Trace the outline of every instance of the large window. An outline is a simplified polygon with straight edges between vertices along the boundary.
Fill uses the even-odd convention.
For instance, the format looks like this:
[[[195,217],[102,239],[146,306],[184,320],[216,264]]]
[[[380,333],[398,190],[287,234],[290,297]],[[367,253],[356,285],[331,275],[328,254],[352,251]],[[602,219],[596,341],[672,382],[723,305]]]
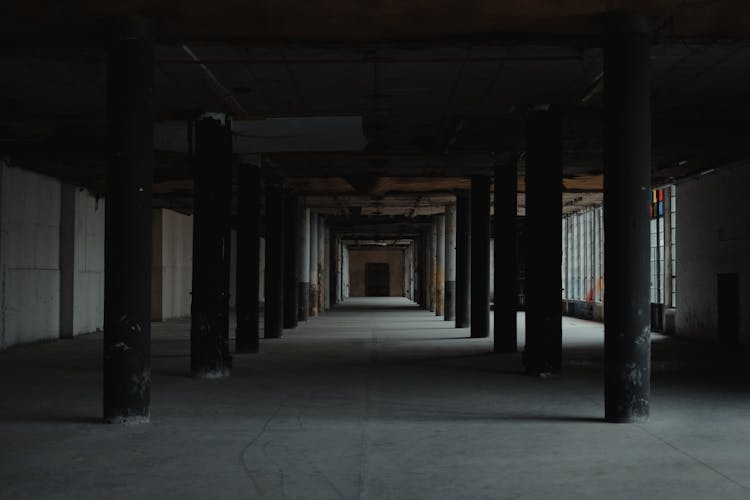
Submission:
[[[651,303],[663,304],[667,307],[674,307],[676,303],[676,186],[666,186],[668,187],[653,190],[650,211],[650,235]]]
[[[596,207],[565,217],[562,222],[563,240],[563,247],[562,277],[563,283],[562,298],[572,300],[595,301],[602,301],[603,295],[603,212],[601,207]]]
[[[562,269],[562,299],[601,302],[604,297],[604,238],[603,223],[604,213],[602,207],[595,207],[564,217],[562,221]],[[652,303],[663,304],[667,307],[676,307],[676,185],[652,190],[650,213],[650,299]]]

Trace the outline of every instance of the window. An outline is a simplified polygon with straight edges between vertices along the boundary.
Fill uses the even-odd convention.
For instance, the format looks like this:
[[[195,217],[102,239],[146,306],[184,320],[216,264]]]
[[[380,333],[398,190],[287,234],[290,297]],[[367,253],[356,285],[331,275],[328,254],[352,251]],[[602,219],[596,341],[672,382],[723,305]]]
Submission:
[[[574,214],[570,215],[563,219],[563,257],[562,262],[563,298],[571,300],[594,301],[603,301],[603,212],[602,207],[596,207]]]

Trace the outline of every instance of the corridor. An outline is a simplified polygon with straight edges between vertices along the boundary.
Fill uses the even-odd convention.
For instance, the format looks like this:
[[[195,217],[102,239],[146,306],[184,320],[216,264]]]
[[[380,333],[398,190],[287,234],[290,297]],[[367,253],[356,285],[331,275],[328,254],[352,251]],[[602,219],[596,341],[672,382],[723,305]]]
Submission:
[[[654,335],[653,418],[645,425],[614,425],[601,422],[602,325],[564,317],[564,370],[557,376],[543,378],[524,376],[519,355],[491,355],[492,338],[467,339],[469,333],[401,298],[354,298],[284,334],[284,338],[263,340],[259,355],[234,355],[233,377],[217,380],[193,379],[189,372],[189,320],[153,324],[153,415],[150,425],[101,426],[100,422],[101,334],[95,334],[0,352],[0,450],[16,450],[12,455],[0,453],[0,498],[186,498],[457,498],[749,498],[750,481],[746,452],[750,438],[743,430],[750,415],[747,382],[728,362],[720,366],[718,347]]]

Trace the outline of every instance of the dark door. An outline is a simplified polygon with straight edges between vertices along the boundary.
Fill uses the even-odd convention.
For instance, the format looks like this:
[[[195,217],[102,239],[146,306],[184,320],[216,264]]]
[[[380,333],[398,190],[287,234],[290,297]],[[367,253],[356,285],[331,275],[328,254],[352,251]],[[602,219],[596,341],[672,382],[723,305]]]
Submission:
[[[739,344],[739,282],[737,273],[729,274],[718,274],[717,278],[718,302],[717,306],[718,318],[718,336],[719,340],[723,345],[734,346]]]
[[[389,263],[366,263],[365,270],[365,296],[390,296],[390,278]]]

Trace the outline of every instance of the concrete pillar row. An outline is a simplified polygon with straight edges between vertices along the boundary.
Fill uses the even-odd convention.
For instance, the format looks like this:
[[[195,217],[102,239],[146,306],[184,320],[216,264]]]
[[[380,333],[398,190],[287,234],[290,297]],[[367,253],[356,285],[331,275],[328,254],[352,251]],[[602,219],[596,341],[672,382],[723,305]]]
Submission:
[[[325,290],[324,297],[324,306],[325,310],[329,310],[331,306],[332,288],[332,282],[331,277],[333,268],[332,257],[331,231],[329,225],[326,223],[324,237],[324,260],[325,258],[324,277]]]
[[[650,383],[650,322],[649,223],[647,207],[650,201],[651,139],[651,114],[650,103],[651,81],[650,58],[651,30],[649,19],[642,16],[618,13],[604,16],[603,84],[604,114],[604,255],[606,271],[606,298],[604,304],[605,328],[605,419],[611,422],[637,422],[646,420],[649,415]]]
[[[285,224],[287,218],[285,213],[286,203],[282,184],[280,179],[271,178],[266,184],[265,231],[266,238],[265,245],[265,269],[264,338],[281,338],[285,315],[284,311],[285,303],[285,276],[284,267],[286,263],[285,240],[286,231]]]
[[[471,337],[476,338],[488,337],[490,332],[489,316],[490,310],[490,176],[473,176],[471,180]]]
[[[284,315],[284,322],[283,326],[286,330],[298,327],[299,313],[298,309],[299,299],[299,270],[300,264],[299,259],[298,228],[300,223],[298,200],[295,194],[287,193],[286,197],[284,213],[285,220],[283,226],[285,231],[283,248],[284,252],[284,305],[283,309]]]
[[[466,328],[470,326],[471,320],[471,278],[470,274],[471,264],[471,217],[470,192],[460,190],[457,194],[456,213],[456,264],[455,268],[456,276],[455,309],[455,328]]]
[[[307,321],[309,315],[310,281],[310,266],[311,240],[310,209],[305,207],[299,207],[298,212],[297,241],[296,239],[298,260],[297,277],[298,301],[298,321]]]
[[[331,260],[330,271],[330,299],[331,305],[335,305],[341,303],[341,261],[342,257],[341,252],[341,243],[339,237],[333,234],[330,239],[330,256]]]
[[[318,233],[319,219],[317,214],[310,212],[309,219],[309,307],[308,312],[310,317],[317,317],[318,313]]]
[[[259,316],[258,312],[259,300],[259,268],[258,263],[260,259],[260,169],[254,165],[242,165],[239,169],[238,212],[236,283],[236,352],[258,352],[259,346]]]
[[[217,378],[229,376],[231,369],[231,357],[229,351],[229,302],[231,218],[232,212],[232,136],[228,121],[223,115],[212,114],[204,116],[195,124],[194,209],[192,297],[191,318],[191,372],[194,377]]]
[[[455,308],[456,300],[455,296],[456,290],[456,205],[447,205],[445,211],[445,237],[444,260],[445,275],[444,292],[444,319],[447,321],[455,321]]]
[[[325,283],[326,255],[326,239],[325,220],[322,215],[318,215],[317,252],[317,273],[315,277],[318,292],[316,297],[318,313],[319,314],[325,311],[325,299],[327,287]]]
[[[429,266],[430,266],[428,279],[430,284],[429,310],[433,312],[437,309],[437,226],[435,222],[435,218],[433,215],[432,220],[432,224],[430,224],[430,231],[428,234],[429,240],[428,244]]]
[[[442,316],[444,313],[445,289],[445,226],[445,215],[437,215],[435,219],[436,229],[436,268],[435,281],[436,285],[435,308],[436,316]]]
[[[518,277],[517,234],[516,220],[517,216],[517,185],[518,179],[516,162],[514,158],[509,163],[496,165],[494,172],[494,232],[495,236],[494,255],[494,351],[501,353],[512,353],[517,351],[517,325]]]
[[[145,19],[133,20],[120,20],[114,27],[108,52],[107,85],[107,107],[108,161],[106,177],[105,250],[105,277],[103,364],[103,419],[111,423],[147,422],[150,416],[151,366],[150,350],[151,220],[153,169],[153,121],[154,47],[151,22]]]
[[[562,232],[561,228],[562,208],[562,128],[560,115],[553,109],[531,111],[527,118],[526,187],[527,256],[526,283],[526,345],[523,357],[526,371],[534,375],[559,371],[561,367],[562,349],[561,308],[561,250]]]
[[[430,281],[430,234],[428,229],[421,236],[421,241],[420,264],[422,269],[421,272],[420,284],[422,289],[422,307],[429,311],[431,298]]]

